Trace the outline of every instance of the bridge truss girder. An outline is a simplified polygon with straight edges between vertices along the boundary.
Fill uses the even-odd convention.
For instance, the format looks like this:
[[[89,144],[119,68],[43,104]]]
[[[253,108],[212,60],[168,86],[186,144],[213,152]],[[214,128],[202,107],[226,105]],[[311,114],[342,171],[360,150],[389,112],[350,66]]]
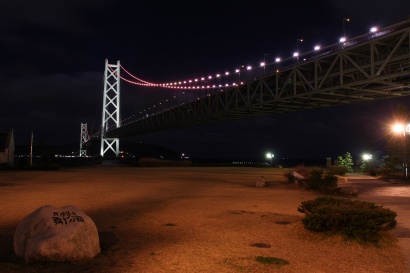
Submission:
[[[277,71],[273,71],[260,78],[232,88],[223,90],[219,93],[160,112],[107,132],[108,137],[118,137],[129,136],[184,127],[190,127],[212,122],[249,118],[296,111],[303,109],[309,109],[401,97],[410,95],[410,23],[404,27],[386,31],[383,36],[359,38],[352,42],[338,45],[339,49],[326,52]]]

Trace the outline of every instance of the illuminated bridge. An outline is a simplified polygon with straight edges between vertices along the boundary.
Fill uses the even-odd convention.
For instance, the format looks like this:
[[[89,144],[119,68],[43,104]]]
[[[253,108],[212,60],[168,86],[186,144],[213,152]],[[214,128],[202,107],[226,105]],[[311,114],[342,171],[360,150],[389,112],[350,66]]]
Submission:
[[[110,149],[118,155],[119,138],[184,127],[200,126],[207,123],[264,116],[315,108],[401,97],[410,95],[410,19],[393,25],[371,31],[362,35],[344,40],[328,46],[316,47],[312,51],[301,53],[295,52],[294,56],[283,59],[276,58],[270,62],[263,62],[254,67],[240,66],[232,71],[200,78],[183,80],[170,83],[151,83],[140,79],[130,73],[121,66],[119,61],[115,64],[110,64],[106,60],[102,123],[101,131],[94,135],[101,140],[101,156]],[[120,120],[120,80],[140,88],[154,88],[163,94],[155,105],[144,110],[130,118]],[[84,137],[82,145],[87,143],[91,138]]]

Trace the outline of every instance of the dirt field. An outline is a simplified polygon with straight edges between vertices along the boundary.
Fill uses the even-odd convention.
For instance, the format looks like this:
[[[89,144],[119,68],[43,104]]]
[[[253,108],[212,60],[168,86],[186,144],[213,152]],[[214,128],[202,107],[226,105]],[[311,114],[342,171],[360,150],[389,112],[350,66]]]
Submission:
[[[318,194],[287,183],[283,174],[289,170],[265,168],[235,168],[221,167],[217,168],[185,167],[142,168],[123,166],[101,166],[81,169],[64,169],[56,171],[0,171],[0,273],[23,272],[92,272],[106,273],[145,272],[159,273],[164,272],[240,272],[357,273],[405,272],[405,258],[395,239],[387,237],[379,247],[365,246],[352,242],[347,242],[337,236],[328,238],[305,230],[300,220],[304,215],[297,211],[299,204],[304,201],[316,198]],[[57,206],[76,205],[93,219],[99,231],[102,252],[90,262],[76,264],[66,263],[35,263],[27,264],[13,255],[12,244],[14,231],[20,220],[36,209],[47,204]],[[258,256],[284,259],[290,263],[283,265],[262,264],[256,260]],[[271,183],[265,188],[258,188],[254,185],[260,175]]]

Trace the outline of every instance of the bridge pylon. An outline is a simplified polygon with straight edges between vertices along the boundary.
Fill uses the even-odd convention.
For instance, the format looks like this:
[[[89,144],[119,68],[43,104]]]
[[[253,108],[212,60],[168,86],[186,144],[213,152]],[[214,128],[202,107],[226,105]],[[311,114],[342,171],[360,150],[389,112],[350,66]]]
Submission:
[[[109,64],[107,59],[105,63],[104,82],[104,86],[103,105],[102,114],[101,137],[101,151],[100,153],[102,157],[108,151],[113,151],[116,157],[120,156],[119,155],[119,138],[111,138],[105,137],[105,134],[108,130],[115,129],[121,126],[120,113],[120,61],[117,61],[117,64]]]
[[[87,154],[87,150],[83,148],[84,143],[85,143],[89,140],[89,136],[87,127],[87,123],[81,123],[81,132],[80,145],[80,149],[79,156],[82,157],[86,156]]]

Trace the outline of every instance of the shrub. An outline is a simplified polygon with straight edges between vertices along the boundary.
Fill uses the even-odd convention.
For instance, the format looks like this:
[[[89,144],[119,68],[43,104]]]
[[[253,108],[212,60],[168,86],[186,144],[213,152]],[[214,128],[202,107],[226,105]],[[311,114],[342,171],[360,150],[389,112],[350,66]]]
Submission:
[[[336,188],[338,180],[336,176],[329,172],[325,172],[322,167],[306,167],[302,165],[295,167],[294,171],[306,178],[307,180],[299,181],[292,176],[291,172],[285,173],[284,175],[287,179],[289,183],[296,182],[302,186],[312,190],[319,190],[325,192]]]
[[[307,187],[313,190],[319,190],[321,187],[322,182],[323,170],[322,169],[317,167],[313,169],[308,178],[307,185]]]
[[[306,229],[317,232],[328,232],[332,234],[341,233],[344,237],[361,241],[370,241],[375,242],[379,240],[381,231],[393,229],[397,223],[395,219],[396,213],[388,209],[370,202],[358,201],[354,201],[349,199],[332,197],[319,197],[314,200],[305,201],[298,207],[298,211],[307,214],[302,221]]]
[[[393,172],[391,168],[381,167],[375,169],[375,175],[378,176],[387,177],[391,176]]]
[[[335,175],[339,175],[344,176],[347,172],[347,168],[344,166],[330,166],[328,169],[331,174]]]
[[[336,188],[338,180],[337,177],[332,174],[328,172],[324,172],[323,168],[317,167],[316,167],[312,169],[312,170],[309,177],[308,176],[307,182],[306,184],[307,188],[314,190],[327,191],[327,190]]]

